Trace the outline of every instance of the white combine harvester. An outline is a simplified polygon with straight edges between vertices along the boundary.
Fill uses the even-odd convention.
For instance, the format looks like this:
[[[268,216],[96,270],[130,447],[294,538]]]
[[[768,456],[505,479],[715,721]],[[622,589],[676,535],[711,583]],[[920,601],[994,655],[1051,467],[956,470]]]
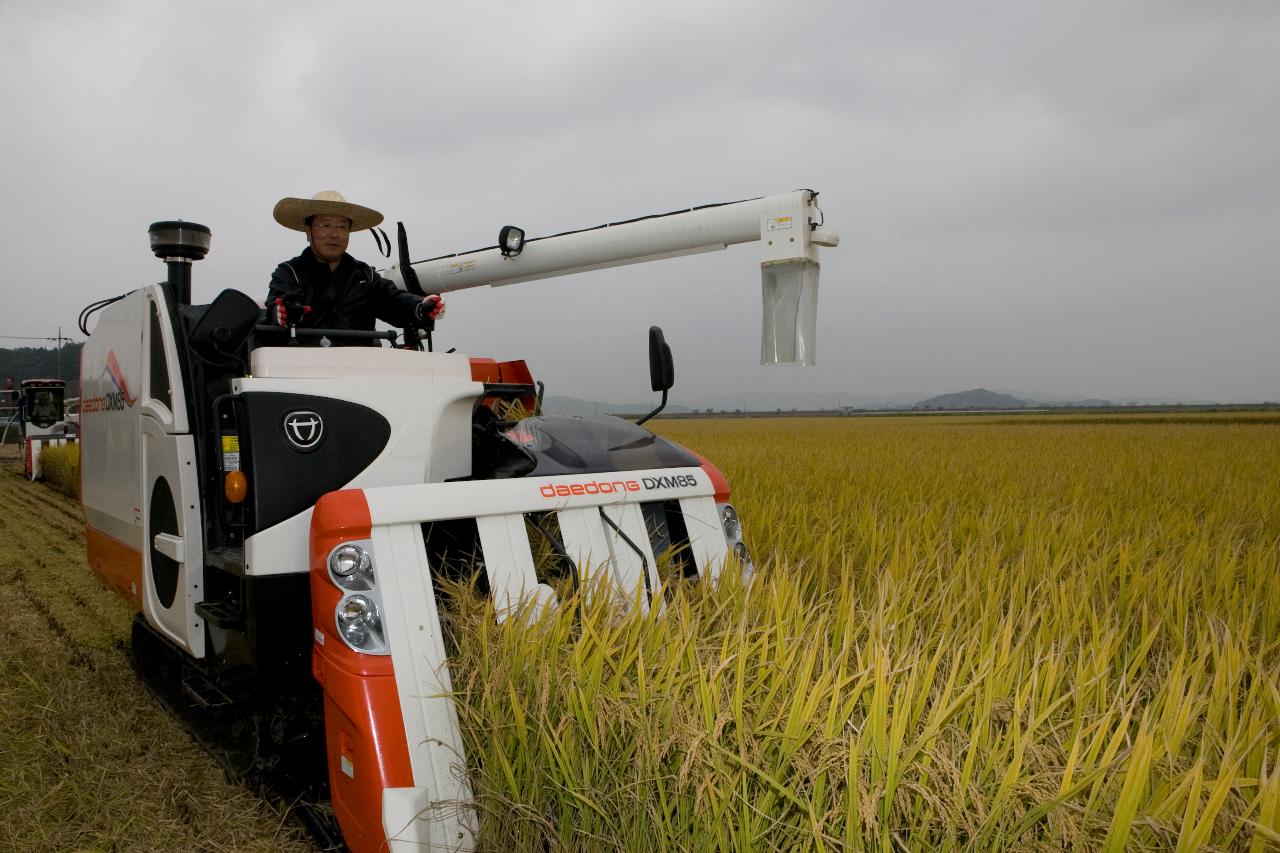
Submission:
[[[389,347],[301,347],[308,335],[337,339],[361,333],[264,327],[256,300],[227,289],[208,305],[190,305],[190,267],[210,249],[210,230],[194,223],[160,222],[151,227],[152,250],[169,265],[168,280],[86,308],[99,316],[82,353],[82,494],[90,568],[135,606],[134,659],[158,686],[251,746],[242,773],[280,771],[332,807],[305,811],[314,832],[356,850],[472,849],[476,831],[437,598],[441,581],[476,576],[500,620],[558,605],[551,581],[611,590],[622,606],[661,607],[659,563],[668,560],[683,579],[714,578],[725,565],[750,565],[726,481],[710,462],[621,418],[533,416],[504,421],[512,407],[536,413],[541,395],[524,363],[422,351],[417,332],[385,332]],[[820,246],[837,246],[808,189],[776,196],[707,206],[526,241],[519,229],[503,228],[497,247],[410,264],[402,228],[400,262],[385,274],[415,292],[443,293],[485,284],[501,285],[760,242],[763,297],[762,363],[813,363]],[[670,352],[657,328],[649,330],[652,385],[665,399],[673,377]]]

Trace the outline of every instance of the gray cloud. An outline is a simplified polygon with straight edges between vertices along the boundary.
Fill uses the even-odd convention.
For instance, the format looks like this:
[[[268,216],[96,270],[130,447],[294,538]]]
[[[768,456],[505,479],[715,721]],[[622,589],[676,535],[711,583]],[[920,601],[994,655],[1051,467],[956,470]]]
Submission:
[[[122,0],[112,3],[0,5],[4,183],[13,204],[4,213],[2,334],[69,331],[82,304],[162,277],[145,247],[147,223],[182,216],[214,228],[214,252],[195,269],[197,299],[231,286],[260,297],[269,269],[299,243],[269,218],[276,199],[334,187],[408,224],[415,258],[487,245],[507,221],[541,234],[690,205],[814,186],[845,244],[824,256],[818,368],[806,371],[758,367],[758,259],[752,247],[550,282],[455,294],[442,336],[450,347],[501,357],[524,357],[562,393],[619,400],[645,396],[644,326],[661,323],[678,351],[677,399],[756,390],[869,395],[985,387],[1067,394],[1232,399],[1280,399],[1280,345],[1272,327],[1280,311],[1280,159],[1280,6],[1258,3],[949,4],[923,11],[894,3],[519,4],[225,4],[189,6]],[[373,261],[373,242],[357,238],[352,251]]]

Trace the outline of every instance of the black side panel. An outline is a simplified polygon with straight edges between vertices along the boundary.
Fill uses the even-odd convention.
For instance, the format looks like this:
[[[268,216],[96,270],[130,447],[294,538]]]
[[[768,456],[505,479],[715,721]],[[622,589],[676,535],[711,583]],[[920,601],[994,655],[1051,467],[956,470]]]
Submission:
[[[154,535],[162,533],[176,536],[178,532],[176,507],[171,489],[165,477],[158,477],[152,487],[149,508],[149,528],[151,541],[149,554],[153,581],[160,604],[167,609],[174,603],[178,578],[178,563],[171,558],[157,550],[154,543]]]
[[[227,360],[216,362],[195,353],[189,347],[181,348],[184,390],[191,405],[188,409],[192,435],[195,440],[205,523],[205,551],[221,547],[240,548],[243,540],[242,512],[240,505],[232,505],[225,501],[222,438],[224,434],[235,436],[238,428],[229,403],[215,406],[215,401],[230,394],[232,380],[246,373],[247,350],[242,344]],[[202,323],[210,308],[204,305],[185,305],[179,307],[183,339],[188,339],[192,330],[208,324]]]
[[[250,517],[246,534],[268,528],[312,506],[323,494],[342,488],[375,460],[390,439],[390,424],[381,414],[367,407],[337,399],[297,394],[257,392],[240,395],[237,401],[237,418],[240,430],[242,464],[249,481]]]
[[[150,374],[150,394],[152,398],[161,402],[172,411],[174,407],[172,398],[167,361],[165,357],[160,321],[156,305],[152,303],[150,322],[150,350],[149,354]]]
[[[211,568],[206,570],[206,591],[213,601],[244,614],[243,626],[221,627],[210,621],[205,622],[207,661],[212,674],[249,687],[254,693],[291,692],[313,684],[310,667],[312,636],[309,571],[269,576],[236,576]]]
[[[312,620],[310,597],[310,577],[308,571],[282,575],[244,578],[245,611],[250,614],[248,626],[248,642],[258,689],[265,692],[277,691],[288,692],[314,683],[311,676]]]

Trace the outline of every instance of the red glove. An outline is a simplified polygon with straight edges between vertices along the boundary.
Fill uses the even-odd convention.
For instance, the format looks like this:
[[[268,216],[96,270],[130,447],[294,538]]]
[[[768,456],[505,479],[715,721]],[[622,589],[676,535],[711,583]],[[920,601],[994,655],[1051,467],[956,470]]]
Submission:
[[[434,321],[444,316],[446,309],[445,303],[442,297],[438,295],[429,295],[423,299],[416,308],[415,311],[419,320],[429,319]]]
[[[311,311],[311,306],[303,306],[294,301],[288,301],[284,298],[279,297],[274,300],[271,315],[278,326],[285,327],[299,323],[303,316]]]

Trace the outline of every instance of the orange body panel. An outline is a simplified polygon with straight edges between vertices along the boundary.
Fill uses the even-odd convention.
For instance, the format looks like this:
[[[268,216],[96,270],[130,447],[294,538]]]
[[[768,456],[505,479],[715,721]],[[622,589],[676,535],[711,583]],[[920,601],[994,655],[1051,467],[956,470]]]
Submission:
[[[339,543],[369,538],[372,529],[368,507],[361,490],[345,490],[324,495],[313,510],[310,547],[313,623],[316,638],[313,647],[313,672],[325,694],[324,704],[327,754],[333,806],[347,845],[355,853],[385,849],[386,841],[382,820],[382,793],[385,788],[413,786],[413,776],[391,657],[361,654],[348,647],[337,634],[334,613],[344,594],[329,578],[326,561],[331,550]]]
[[[501,382],[501,374],[497,361],[493,359],[472,357],[470,363],[473,382]]]
[[[524,360],[498,362],[493,359],[472,357],[470,361],[473,381],[488,383],[523,384],[532,385],[534,380]],[[536,399],[532,394],[518,399],[527,413],[532,413],[536,405]],[[497,398],[485,397],[481,402],[492,407]]]
[[[533,384],[533,377],[527,366],[526,362],[521,359],[498,363],[502,381],[507,383],[526,384]]]
[[[93,572],[108,586],[133,604],[135,609],[141,611],[143,557],[140,552],[96,529],[86,524],[85,533],[88,561]]]
[[[687,448],[683,448],[698,459],[701,466],[708,475],[713,485],[715,503],[727,502],[730,498],[730,488],[727,479],[716,466],[700,454]]]

